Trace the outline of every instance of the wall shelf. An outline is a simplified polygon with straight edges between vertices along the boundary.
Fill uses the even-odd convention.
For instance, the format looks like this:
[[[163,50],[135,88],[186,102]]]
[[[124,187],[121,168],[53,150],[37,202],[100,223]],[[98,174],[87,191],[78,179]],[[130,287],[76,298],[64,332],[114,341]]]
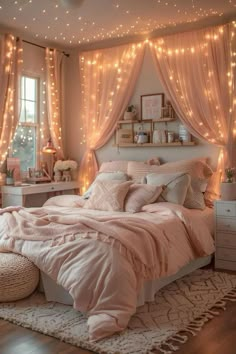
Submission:
[[[193,141],[185,142],[186,141],[181,142],[177,140],[171,143],[164,142],[166,143],[153,143],[153,133],[155,129],[155,125],[160,123],[164,123],[167,129],[169,121],[172,125],[172,122],[176,121],[176,117],[164,117],[159,119],[139,120],[120,120],[117,122],[116,137],[116,141],[113,146],[126,148],[124,147],[170,147],[193,146],[197,144]],[[149,143],[138,143],[134,142],[135,132],[137,124],[144,124],[149,125],[149,130],[145,130],[149,136]],[[126,124],[127,128],[123,129]],[[122,141],[119,143],[117,142]]]
[[[168,117],[164,117],[166,118],[153,119],[152,122],[155,123],[169,122],[177,120],[175,119],[177,118]]]
[[[143,143],[145,144],[137,143],[129,143],[113,144],[113,147],[169,147],[192,146],[193,146],[197,144],[194,142],[182,142],[184,143],[178,142],[175,142],[171,143],[157,143],[159,144],[151,143]]]

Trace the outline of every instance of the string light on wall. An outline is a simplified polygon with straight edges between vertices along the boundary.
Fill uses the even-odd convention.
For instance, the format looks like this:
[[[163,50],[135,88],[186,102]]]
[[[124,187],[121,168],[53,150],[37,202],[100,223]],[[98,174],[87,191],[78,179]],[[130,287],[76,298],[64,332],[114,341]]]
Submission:
[[[144,43],[137,43],[139,44],[128,45],[117,50],[111,49],[97,51],[85,52],[80,55],[80,71],[81,83],[82,105],[82,123],[80,128],[81,134],[81,139],[80,144],[85,144],[87,149],[95,149],[97,143],[102,135],[106,125],[112,124],[114,117],[114,113],[117,108],[117,104],[122,106],[122,102],[118,103],[117,97],[124,94],[124,90],[126,89],[129,82],[129,77],[136,59],[143,50]],[[83,175],[81,181],[82,191],[85,191],[91,181],[87,175]],[[92,160],[93,154],[88,152],[86,156],[86,163],[88,166],[88,171]],[[104,91],[104,84],[108,90]]]
[[[16,89],[18,81],[18,74],[20,70],[22,62],[22,52],[21,43],[17,43],[15,37],[11,35],[1,36],[2,53],[6,55],[1,58],[6,77],[5,84],[3,83],[1,88],[5,91],[5,95],[3,109],[2,113],[3,117],[1,127],[0,152],[0,164],[4,161],[8,153],[13,140],[13,133],[15,129],[18,117],[18,109],[16,95]]]

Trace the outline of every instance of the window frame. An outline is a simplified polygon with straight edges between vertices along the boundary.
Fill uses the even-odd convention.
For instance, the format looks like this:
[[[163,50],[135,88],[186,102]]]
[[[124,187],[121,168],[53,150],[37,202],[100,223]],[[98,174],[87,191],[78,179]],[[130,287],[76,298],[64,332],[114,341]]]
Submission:
[[[21,81],[23,77],[32,79],[36,80],[36,90],[35,101],[29,100],[25,98],[22,98],[22,81],[20,84],[21,89],[20,90],[19,99],[20,111],[19,116],[19,120],[16,129],[21,126],[24,127],[31,127],[35,128],[35,140],[36,138],[35,145],[35,168],[38,169],[40,164],[40,153],[39,155],[40,149],[40,116],[42,107],[41,98],[41,93],[42,77],[39,75],[25,71],[22,71],[21,77]],[[21,109],[22,102],[36,102],[36,109],[35,122],[22,122],[20,121]],[[11,157],[12,155],[12,147],[11,149]]]

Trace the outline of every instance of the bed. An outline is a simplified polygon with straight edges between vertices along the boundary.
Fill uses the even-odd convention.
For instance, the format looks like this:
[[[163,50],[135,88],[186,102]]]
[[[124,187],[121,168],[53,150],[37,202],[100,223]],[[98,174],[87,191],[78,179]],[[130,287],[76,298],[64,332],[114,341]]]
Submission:
[[[147,301],[151,301],[158,290],[173,280],[209,263],[214,250],[212,209],[204,207],[203,209],[187,208],[183,204],[192,200],[195,207],[197,200],[197,188],[202,189],[209,171],[204,164],[194,161],[186,173],[180,162],[180,172],[162,174],[161,166],[142,166],[137,169],[136,162],[132,162],[134,170],[138,171],[138,176],[132,175],[134,183],[126,179],[119,179],[116,174],[112,180],[108,170],[108,179],[98,178],[86,198],[78,196],[63,196],[52,198],[41,208],[33,208],[27,209],[14,207],[1,211],[0,222],[1,227],[0,238],[0,248],[24,255],[41,269],[44,290],[48,299],[66,303],[73,303],[75,309],[87,313],[90,339],[97,340],[125,329],[131,316],[136,311],[136,307]],[[144,186],[139,183],[143,177],[148,178]],[[163,179],[169,187],[164,189],[160,183]],[[204,174],[204,178],[195,177],[195,172]],[[127,173],[119,170],[119,177]],[[200,166],[205,171],[200,173]],[[175,165],[170,168],[176,169]],[[159,169],[157,174],[155,168]]]

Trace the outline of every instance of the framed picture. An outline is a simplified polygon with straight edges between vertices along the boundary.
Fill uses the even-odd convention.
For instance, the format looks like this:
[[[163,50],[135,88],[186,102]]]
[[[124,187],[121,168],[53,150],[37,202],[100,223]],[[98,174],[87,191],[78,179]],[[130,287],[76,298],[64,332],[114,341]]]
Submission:
[[[157,119],[161,118],[162,108],[164,105],[164,93],[158,93],[156,94],[152,94],[142,95],[141,98],[141,119],[144,120]]]

